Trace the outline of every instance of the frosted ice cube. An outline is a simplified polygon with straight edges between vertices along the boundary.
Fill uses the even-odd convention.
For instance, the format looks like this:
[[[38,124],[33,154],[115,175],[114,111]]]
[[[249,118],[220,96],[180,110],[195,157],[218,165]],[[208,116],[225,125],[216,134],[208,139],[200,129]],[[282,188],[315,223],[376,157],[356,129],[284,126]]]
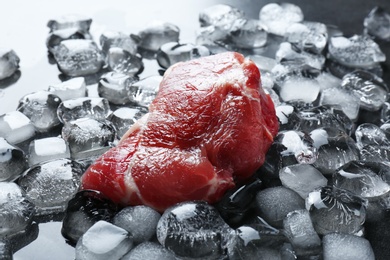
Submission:
[[[319,83],[315,79],[311,79],[299,77],[291,77],[283,83],[280,87],[280,98],[284,101],[290,101],[299,100],[308,103],[314,102],[318,98],[320,91],[320,87]]]
[[[155,20],[146,25],[144,29],[139,32],[139,41],[138,46],[146,50],[156,51],[164,44],[170,42],[178,42],[179,40],[180,28],[175,25],[171,23],[164,22]]]
[[[78,163],[69,159],[60,159],[41,163],[30,168],[18,179],[18,183],[22,189],[26,192],[26,198],[27,198],[36,205],[36,210],[37,214],[42,215],[63,212],[65,209],[68,202],[76,193],[80,185],[80,177],[83,172],[82,166]]]
[[[47,45],[49,52],[53,52],[54,48],[59,45],[62,41],[72,39],[88,39],[88,40],[92,39],[92,36],[88,33],[81,29],[74,27],[70,28],[69,28],[57,30],[54,31],[49,34],[46,40],[46,47]]]
[[[364,24],[365,30],[368,34],[372,35],[380,39],[388,41],[390,40],[390,13],[383,8],[378,6],[375,6],[370,12],[364,20]]]
[[[321,70],[323,67],[325,63],[325,57],[320,54],[315,54],[307,52],[303,50],[298,49],[292,44],[288,42],[284,42],[282,43],[281,43],[275,55],[275,58],[277,62],[282,62],[298,60],[314,68]]]
[[[229,33],[229,39],[235,47],[246,49],[250,49],[257,48],[265,46],[267,39],[267,32],[263,28],[259,20],[251,19],[236,19],[232,24]]]
[[[62,101],[66,101],[66,100],[78,98],[87,96],[86,95],[86,83],[84,78],[82,77],[75,77],[63,82],[49,86],[48,91],[52,92],[53,94],[58,96]]]
[[[259,18],[262,23],[264,28],[270,33],[282,36],[285,35],[287,29],[291,24],[296,23],[303,21],[304,16],[300,7],[296,5],[289,3],[281,3],[280,5],[276,3],[270,3],[263,6],[260,11]]]
[[[23,150],[9,144],[4,138],[0,137],[0,181],[12,181],[18,178],[28,166],[27,161],[27,157]]]
[[[338,87],[331,87],[333,88],[328,88],[321,91],[320,105],[327,105],[340,106],[343,111],[352,121],[356,121],[359,113],[360,105],[360,98],[353,92],[349,90]]]
[[[9,143],[13,144],[17,144],[27,140],[35,135],[35,128],[28,117],[27,117],[22,113],[18,111],[13,111],[4,114],[0,116],[0,136],[6,139]]]
[[[118,109],[113,112],[109,119],[112,122],[116,129],[118,138],[121,138],[135,122],[145,114],[147,113],[147,110],[143,108],[137,107],[123,107]]]
[[[124,33],[119,31],[109,30],[105,30],[101,35],[99,39],[100,45],[104,54],[107,54],[110,48],[113,47],[118,47],[128,52],[134,56],[137,52],[137,45],[136,41],[127,34]]]
[[[139,54],[134,55],[129,52],[128,51],[118,47],[111,47],[108,51],[106,58],[106,62],[108,66],[109,70],[110,70],[132,76],[137,75],[143,71],[144,67],[143,63],[142,58]]]
[[[328,33],[326,25],[318,22],[312,22],[304,21],[301,23],[294,23],[287,28],[285,36],[286,40],[291,43],[298,47],[298,49],[312,52],[317,53],[321,53],[325,47],[327,43],[328,37]]]
[[[170,260],[175,260],[177,259],[173,253],[159,244],[154,242],[143,242],[135,247],[129,252],[120,259],[123,260],[144,260],[149,259]]]
[[[12,49],[4,48],[0,48],[0,80],[2,80],[9,77],[15,73],[18,69],[20,60],[17,54]]]
[[[62,41],[54,50],[54,56],[60,70],[66,75],[74,77],[86,75],[93,74],[97,72],[103,67],[104,61],[102,54],[95,42],[91,40],[79,39],[71,39]]]
[[[33,124],[37,131],[42,132],[47,132],[55,127],[60,124],[57,114],[57,109],[62,100],[59,97],[48,91],[39,91],[26,95],[19,100],[18,108],[17,109],[29,118],[31,123]]]
[[[51,31],[55,31],[60,29],[71,28],[78,28],[84,31],[89,31],[90,26],[92,22],[92,19],[86,16],[78,14],[66,14],[68,15],[63,15],[54,19],[48,21],[47,25],[50,29]]]
[[[156,96],[159,89],[160,82],[162,81],[162,76],[160,76],[154,75],[156,76],[152,76],[144,78],[132,84],[129,88],[128,94],[131,101],[138,105],[146,107],[148,107],[151,102],[153,101]]]
[[[64,139],[60,137],[46,137],[48,138],[36,139],[30,143],[28,160],[30,166],[46,161],[57,159],[66,158],[70,158],[70,153],[69,148]]]
[[[127,231],[108,222],[101,220],[96,223],[81,237],[77,243],[76,248],[76,260],[86,260],[93,259],[97,260],[118,259],[118,260],[129,251],[133,248],[133,242],[131,236]]]
[[[102,76],[98,84],[97,88],[99,96],[104,98],[113,104],[122,105],[131,102],[127,94],[128,89],[132,83],[138,81],[138,78],[129,76],[122,73],[116,72],[108,72]]]
[[[204,27],[212,25],[223,30],[228,30],[231,26],[236,20],[244,17],[244,12],[236,8],[229,5],[223,4],[217,4],[208,7],[202,10],[199,14],[199,21],[201,26]]]

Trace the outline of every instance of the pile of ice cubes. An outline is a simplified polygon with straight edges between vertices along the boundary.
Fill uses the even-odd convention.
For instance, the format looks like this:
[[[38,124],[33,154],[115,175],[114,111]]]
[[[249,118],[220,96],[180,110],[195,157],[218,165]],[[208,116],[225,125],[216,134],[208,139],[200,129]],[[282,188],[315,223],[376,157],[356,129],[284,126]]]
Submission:
[[[49,51],[66,81],[22,97],[16,110],[0,115],[0,258],[11,259],[13,253],[38,237],[38,223],[55,219],[62,221],[62,234],[75,248],[75,259],[340,259],[390,259],[390,251],[386,243],[390,237],[388,226],[390,222],[390,102],[381,64],[387,59],[379,46],[390,40],[390,13],[376,6],[364,20],[365,31],[359,35],[345,36],[340,28],[312,21],[306,21],[300,7],[290,3],[270,3],[261,8],[258,19],[247,18],[242,10],[223,4],[208,7],[199,14],[200,27],[194,43],[179,43],[180,30],[176,25],[155,20],[135,35],[117,31],[104,31],[96,43],[89,31],[92,21],[89,17],[70,15],[49,21],[50,32],[46,42]],[[255,180],[228,192],[218,204],[212,205],[202,202],[185,202],[174,206],[161,214],[146,206],[120,208],[97,191],[79,191],[80,177],[92,161],[117,143],[131,125],[148,112],[148,106],[156,96],[162,77],[158,74],[145,78],[138,78],[144,67],[143,59],[156,59],[163,71],[176,63],[224,51],[239,51],[255,62],[261,71],[263,87],[273,100],[281,128],[266,156],[265,163],[254,176]],[[0,49],[0,82],[17,74],[19,58],[11,49]],[[91,93],[90,77],[97,78],[96,95]]]

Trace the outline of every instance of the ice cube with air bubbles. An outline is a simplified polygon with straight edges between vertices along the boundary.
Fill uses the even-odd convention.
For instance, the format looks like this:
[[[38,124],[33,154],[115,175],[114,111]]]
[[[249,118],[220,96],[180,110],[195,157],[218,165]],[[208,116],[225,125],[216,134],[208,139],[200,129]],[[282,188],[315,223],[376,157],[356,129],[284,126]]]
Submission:
[[[314,140],[314,145],[317,149],[318,153],[318,159],[312,164],[326,176],[333,173],[333,171],[347,163],[355,160],[359,160],[359,151],[355,141],[349,136],[343,130],[331,127],[327,127],[325,128],[319,128],[314,130],[310,132],[310,137]]]
[[[18,70],[19,66],[20,59],[19,57],[14,50],[7,48],[0,48],[0,80],[2,80],[10,77]]]
[[[179,27],[171,23],[155,20],[147,24],[145,28],[140,31],[136,37],[139,38],[138,47],[142,48],[142,49],[150,51],[155,52],[164,44],[170,42],[178,42],[179,40],[180,31]]]
[[[261,9],[259,14],[259,18],[262,23],[264,28],[270,33],[282,36],[286,34],[287,29],[291,24],[296,23],[303,21],[304,16],[300,7],[296,5],[289,3],[281,3],[280,5],[276,3],[271,3],[264,5]]]
[[[144,65],[142,59],[142,57],[138,54],[133,55],[128,51],[118,47],[111,47],[108,51],[106,58],[106,62],[109,70],[116,72],[125,74],[131,76],[137,75],[141,73],[144,69]]]
[[[117,47],[127,51],[128,52],[132,55],[135,55],[137,52],[137,45],[136,41],[127,34],[124,33],[119,31],[109,30],[105,30],[101,35],[99,39],[100,45],[102,49],[102,51],[106,56],[108,53],[110,48],[115,47]]]
[[[66,158],[70,158],[70,153],[69,148],[65,140],[60,137],[48,137],[46,138],[36,139],[31,142],[30,141],[28,160],[30,166],[32,166],[42,162],[52,160]]]
[[[61,102],[60,98],[51,92],[47,91],[38,91],[24,96],[20,99],[18,105],[17,110],[21,112],[28,117],[35,128],[39,132],[47,132],[60,124],[57,114],[57,109]]]
[[[379,39],[387,41],[390,41],[390,13],[386,10],[379,6],[375,6],[365,18],[364,21],[365,32]]]
[[[306,199],[306,209],[309,210],[311,219],[316,232],[320,235],[324,235],[336,232],[350,234],[357,234],[362,230],[364,222],[366,218],[366,207],[367,201],[361,197],[357,196],[350,192],[345,190],[330,186],[326,186],[312,192],[309,195]]]
[[[30,119],[19,111],[13,111],[0,115],[0,136],[7,140],[11,144],[18,144],[31,138],[35,135],[35,128]]]
[[[175,255],[170,251],[162,246],[161,244],[155,242],[151,242],[147,241],[149,242],[144,242],[136,246],[132,249],[125,255],[120,259],[123,260],[142,260],[149,259],[170,260],[175,260],[177,259]]]
[[[298,193],[290,189],[286,188],[282,186],[267,188],[257,193],[256,198],[255,204],[255,208],[257,215],[261,217],[271,225],[277,228],[283,228],[283,220],[289,212],[296,210],[305,209],[305,202]]]
[[[10,182],[0,182],[0,209],[1,207],[0,216],[0,239],[1,239],[7,236],[9,237],[21,232],[22,232],[32,223],[33,217],[35,214],[35,205],[27,199],[25,193],[16,183]]]
[[[79,188],[80,184],[80,177],[83,172],[82,165],[69,159],[59,159],[40,163],[33,166],[24,172],[22,176],[18,180],[18,184],[25,192],[28,199],[36,205],[36,214],[43,215],[62,212],[64,211],[69,200],[75,195]]]
[[[74,77],[83,76],[96,73],[101,70],[104,64],[104,60],[103,56],[96,43],[91,40],[79,39],[70,39],[61,42],[53,51],[55,59],[59,68],[61,72],[68,76]]]
[[[98,156],[102,154],[111,147],[112,143],[116,137],[116,133],[115,129],[111,123],[107,120],[103,120],[99,121],[95,119],[87,118],[81,118],[76,120],[65,123],[64,127],[62,129],[62,138],[66,141],[69,146],[71,158],[76,159],[81,159],[88,158],[94,156]]]
[[[348,260],[353,260],[357,259],[366,260],[372,260],[376,259],[374,252],[369,241],[365,238],[349,234],[337,233],[332,233],[324,236],[322,242],[323,240],[323,255],[324,259],[329,260],[341,260],[339,259]]]
[[[147,113],[147,109],[139,107],[121,107],[114,111],[109,118],[109,119],[114,126],[116,130],[117,136],[119,138],[121,138],[135,122],[145,114]]]
[[[132,102],[140,106],[147,107],[150,105],[150,104],[155,98],[159,89],[159,86],[162,80],[162,77],[157,75],[153,75],[155,76],[150,76],[142,79],[137,82],[134,83],[129,87],[128,92],[129,97],[131,102]]]
[[[89,31],[91,23],[92,23],[92,19],[86,16],[78,14],[66,14],[53,19],[49,20],[47,24],[47,27],[49,27],[51,32],[54,31],[62,29],[73,28],[77,28],[87,32]]]
[[[68,28],[57,30],[54,31],[49,34],[46,40],[46,45],[49,51],[49,52],[53,53],[55,48],[59,45],[62,41],[72,39],[82,39],[91,40],[92,36],[87,32],[78,28],[74,27],[72,28]]]
[[[0,182],[5,181],[12,181],[18,178],[28,166],[27,156],[24,151],[19,148],[8,143],[4,138],[0,137]]]
[[[205,202],[184,202],[175,205],[165,211],[158,223],[157,228],[157,239],[164,247],[174,252],[179,257],[210,259],[216,259],[222,256],[224,250],[226,237],[232,230],[223,220],[215,208]]]
[[[126,207],[116,214],[113,220],[113,224],[126,230],[132,235],[133,241],[135,244],[139,244],[143,242],[148,241],[152,239],[156,232],[157,224],[161,216],[158,212],[151,208],[146,206],[142,206]]]
[[[82,77],[75,77],[57,84],[53,84],[48,87],[48,91],[59,97],[62,101],[65,101],[70,99],[74,99],[78,98],[85,97],[87,92],[85,79]]]
[[[109,72],[103,75],[102,75],[98,84],[97,90],[100,97],[107,99],[110,103],[118,105],[122,105],[126,104],[130,102],[130,100],[127,94],[128,89],[134,82],[138,81],[138,77],[134,77],[118,72]]]
[[[248,49],[259,48],[265,46],[267,42],[267,33],[262,26],[259,20],[251,19],[244,19],[240,18],[242,19],[237,19],[233,22],[231,27],[229,31],[228,39],[232,44],[234,46],[238,48],[244,49]]]
[[[127,231],[108,222],[101,220],[96,223],[91,227],[85,233],[78,241],[76,247],[76,253],[75,260],[85,260],[94,259],[98,260],[115,259],[119,259],[132,249],[133,245],[132,237]]]
[[[314,228],[311,220],[309,212],[305,209],[293,211],[287,214],[283,221],[283,226],[285,233],[293,247],[294,250],[297,256],[302,257],[315,256],[319,256],[322,250],[321,245],[321,240]]]
[[[308,195],[309,193],[318,188],[323,187],[327,185],[328,181],[323,175],[323,174],[311,165],[309,164],[295,164],[297,165],[292,165],[282,168],[279,172],[279,177],[283,185],[284,186],[294,191],[300,195],[304,200]]]
[[[99,120],[103,120],[107,118],[112,112],[109,105],[109,101],[104,98],[98,98],[80,97],[82,98],[77,98],[64,101],[60,104],[57,110],[57,114],[60,121],[63,123],[82,118],[90,118]]]
[[[371,111],[378,111],[382,106],[387,99],[388,95],[388,88],[384,81],[379,77],[374,74],[367,71],[359,70],[346,74],[342,79],[341,86],[345,88],[353,91],[360,99],[360,108]]]
[[[332,37],[330,40],[328,50],[331,59],[343,65],[356,68],[371,68],[382,62],[386,61],[386,56],[381,50],[377,43],[367,36],[357,35],[347,38],[342,36],[338,37]]]
[[[163,44],[158,51],[156,58],[159,65],[163,68],[167,68],[174,64],[179,62],[186,61],[210,55],[210,52],[208,48],[204,46],[197,46],[190,43],[181,44],[177,42],[168,42],[170,43]]]
[[[327,43],[328,37],[328,31],[326,25],[322,23],[316,22],[303,21],[302,23],[294,23],[286,29],[285,40],[295,45],[298,49],[314,53],[320,54],[324,49]]]
[[[63,220],[61,232],[70,244],[75,245],[79,239],[92,225],[100,220],[111,222],[114,216],[118,211],[118,206],[98,191],[90,190],[83,190],[76,193],[76,194],[68,203],[65,216]]]

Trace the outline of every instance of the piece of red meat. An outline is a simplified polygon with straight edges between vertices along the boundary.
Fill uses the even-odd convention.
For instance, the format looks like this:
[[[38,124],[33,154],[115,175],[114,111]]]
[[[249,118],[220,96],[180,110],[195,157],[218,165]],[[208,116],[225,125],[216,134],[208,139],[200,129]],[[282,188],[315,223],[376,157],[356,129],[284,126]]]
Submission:
[[[161,211],[178,202],[193,200],[203,200],[213,203],[219,200],[228,189],[234,187],[235,182],[244,180],[249,177],[262,165],[265,155],[278,130],[278,123],[273,103],[269,96],[261,88],[259,71],[255,64],[238,53],[228,52],[176,64],[166,71],[156,98],[149,107],[149,112],[134,125],[129,130],[122,138],[118,145],[105,153],[82,175],[82,188],[99,190],[115,202],[125,206],[130,205],[144,204]]]

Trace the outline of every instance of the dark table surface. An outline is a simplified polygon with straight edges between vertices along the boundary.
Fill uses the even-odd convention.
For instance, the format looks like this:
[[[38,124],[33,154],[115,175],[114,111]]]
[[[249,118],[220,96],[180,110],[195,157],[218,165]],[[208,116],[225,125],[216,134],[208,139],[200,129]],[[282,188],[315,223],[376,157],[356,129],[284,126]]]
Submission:
[[[263,5],[274,1],[254,0],[167,0],[163,1],[153,0],[134,1],[118,0],[102,1],[88,0],[51,1],[47,0],[37,1],[26,1],[16,0],[1,4],[0,27],[1,46],[13,48],[21,59],[20,68],[21,76],[17,82],[7,87],[0,86],[0,114],[15,110],[19,99],[25,94],[45,89],[51,84],[60,83],[59,72],[56,66],[49,64],[45,42],[49,30],[46,26],[48,20],[64,14],[75,13],[90,16],[93,20],[91,32],[96,39],[106,29],[114,29],[129,33],[136,33],[151,20],[156,19],[171,22],[179,26],[181,30],[181,42],[195,42],[195,30],[199,27],[198,18],[199,11],[211,5],[219,3],[226,3],[241,9],[251,18],[258,18],[259,11]],[[337,25],[347,36],[363,33],[363,20],[374,6],[381,6],[390,12],[390,0],[373,0],[369,1],[357,0],[290,0],[289,2],[299,5],[302,9],[305,16],[305,20]],[[74,259],[74,251],[70,246],[66,245],[60,233],[60,223],[48,223],[40,225],[40,233],[39,238],[26,248],[22,249],[15,255],[15,259]],[[155,61],[147,61],[145,71],[139,76],[143,77],[157,73],[157,65]],[[389,60],[384,63],[384,78],[390,86]],[[382,43],[381,47],[390,60],[390,43]]]

